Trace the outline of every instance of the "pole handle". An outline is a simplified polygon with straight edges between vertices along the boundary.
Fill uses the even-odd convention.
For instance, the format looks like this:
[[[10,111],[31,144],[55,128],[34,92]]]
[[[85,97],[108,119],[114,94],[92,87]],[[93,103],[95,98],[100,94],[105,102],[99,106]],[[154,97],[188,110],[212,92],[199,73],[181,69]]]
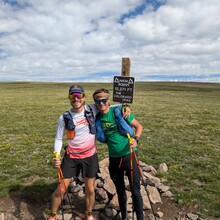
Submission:
[[[133,140],[132,142],[132,138],[131,138],[129,133],[127,133],[127,136],[129,140],[129,143],[132,144]]]
[[[55,158],[59,158],[59,154],[55,151],[53,153],[55,157]]]

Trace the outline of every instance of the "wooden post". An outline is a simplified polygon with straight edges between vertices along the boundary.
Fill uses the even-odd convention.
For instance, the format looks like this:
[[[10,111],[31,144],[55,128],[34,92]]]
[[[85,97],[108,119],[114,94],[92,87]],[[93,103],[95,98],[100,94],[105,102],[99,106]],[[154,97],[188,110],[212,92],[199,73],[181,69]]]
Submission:
[[[121,76],[131,77],[130,76],[130,58],[122,58],[122,65]]]

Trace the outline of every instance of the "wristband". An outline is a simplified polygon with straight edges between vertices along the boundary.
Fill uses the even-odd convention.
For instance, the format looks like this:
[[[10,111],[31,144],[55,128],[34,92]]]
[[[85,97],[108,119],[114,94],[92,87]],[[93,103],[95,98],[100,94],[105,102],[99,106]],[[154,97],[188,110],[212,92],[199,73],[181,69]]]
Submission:
[[[139,142],[140,138],[137,136],[132,137],[135,139],[137,143]]]

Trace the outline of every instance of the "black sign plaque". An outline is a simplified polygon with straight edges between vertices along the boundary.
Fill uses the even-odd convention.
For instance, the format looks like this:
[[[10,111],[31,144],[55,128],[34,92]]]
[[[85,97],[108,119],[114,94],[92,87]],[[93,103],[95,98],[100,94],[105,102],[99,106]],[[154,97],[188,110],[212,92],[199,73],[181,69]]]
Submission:
[[[134,77],[128,77],[118,76],[114,76],[113,89],[113,100],[114,102],[127,103],[132,103],[133,101],[134,81],[135,83]]]

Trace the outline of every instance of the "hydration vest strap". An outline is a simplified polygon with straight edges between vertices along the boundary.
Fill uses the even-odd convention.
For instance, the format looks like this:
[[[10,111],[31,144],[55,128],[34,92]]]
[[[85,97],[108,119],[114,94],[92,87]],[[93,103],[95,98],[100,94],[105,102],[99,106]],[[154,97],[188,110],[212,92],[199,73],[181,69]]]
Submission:
[[[73,123],[73,119],[71,113],[68,111],[66,111],[63,115],[64,120],[65,124],[65,129],[72,131],[76,130],[75,129],[75,124]]]
[[[91,134],[96,134],[95,122],[95,118],[94,117],[93,112],[90,106],[88,104],[89,110],[85,109],[84,110],[85,117],[86,119],[89,124],[89,129]],[[70,111],[65,111],[67,112],[64,112],[63,116],[65,124],[65,129],[70,131],[74,131],[75,129],[75,125],[73,121],[72,115],[71,115]]]
[[[107,143],[107,140],[105,136],[104,130],[103,130],[100,118],[100,114],[102,113],[98,112],[98,114],[96,116],[96,120],[95,124],[96,128],[96,136],[99,142],[100,141],[102,143]]]
[[[92,134],[96,134],[95,119],[93,113],[93,112],[90,106],[88,104],[89,110],[89,112],[86,108],[85,111],[85,116],[89,124],[90,133]]]

